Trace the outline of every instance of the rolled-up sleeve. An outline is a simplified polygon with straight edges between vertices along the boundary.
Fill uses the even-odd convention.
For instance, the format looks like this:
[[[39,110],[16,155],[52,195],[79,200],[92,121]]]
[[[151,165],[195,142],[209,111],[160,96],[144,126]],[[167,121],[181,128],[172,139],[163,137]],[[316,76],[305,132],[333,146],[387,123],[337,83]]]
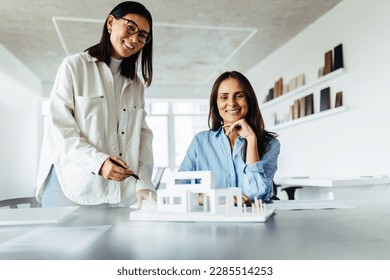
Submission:
[[[244,180],[243,193],[253,200],[255,198],[264,200],[268,200],[272,197],[273,193],[273,179],[275,174],[277,170],[277,162],[278,156],[280,152],[280,143],[276,138],[270,142],[268,151],[264,154],[262,159],[258,162],[248,165],[244,165],[243,171],[244,175]]]

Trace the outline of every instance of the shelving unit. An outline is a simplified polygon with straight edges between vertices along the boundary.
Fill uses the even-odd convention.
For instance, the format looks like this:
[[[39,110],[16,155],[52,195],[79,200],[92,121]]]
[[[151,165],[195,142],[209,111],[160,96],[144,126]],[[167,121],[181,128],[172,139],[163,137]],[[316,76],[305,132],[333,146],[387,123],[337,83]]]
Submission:
[[[346,69],[345,68],[341,68],[326,75],[321,77],[317,80],[316,81],[309,84],[304,85],[290,92],[288,92],[267,102],[262,104],[260,107],[261,110],[265,109],[283,101],[287,99],[288,99],[292,98],[302,92],[307,91],[311,88],[320,85],[345,73],[346,73]]]
[[[267,111],[277,104],[287,100],[292,100],[301,93],[308,92],[313,88],[330,81],[346,73],[346,68],[341,68],[326,75],[321,77],[317,80],[311,83],[302,86],[290,92],[286,93],[282,95],[261,105],[261,110]],[[341,107],[334,108],[302,117],[275,125],[267,128],[267,130],[274,131],[300,124],[306,123],[306,122],[323,118],[333,115],[348,111],[350,107],[346,106],[339,106]]]
[[[267,130],[271,131],[275,131],[292,126],[301,124],[310,121],[326,117],[344,112],[348,111],[350,107],[346,106],[341,106],[336,108],[335,108],[324,111],[310,115],[293,120],[277,125],[271,127],[267,127]]]

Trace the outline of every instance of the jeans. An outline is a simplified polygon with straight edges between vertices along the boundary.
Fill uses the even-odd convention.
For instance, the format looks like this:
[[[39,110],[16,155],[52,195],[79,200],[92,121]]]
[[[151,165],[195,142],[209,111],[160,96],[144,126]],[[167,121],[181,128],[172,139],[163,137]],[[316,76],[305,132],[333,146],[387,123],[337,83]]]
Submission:
[[[52,165],[51,169],[45,181],[43,190],[42,199],[42,207],[45,208],[55,207],[70,206],[76,206],[80,205],[72,201],[67,198],[64,194],[58,181],[56,173],[54,167],[54,165]]]
[[[60,207],[67,206],[81,206],[81,204],[78,204],[68,199],[64,194],[59,183],[55,170],[54,165],[52,165],[51,169],[45,181],[42,196],[42,208]],[[96,205],[88,205],[89,207],[98,208],[106,207],[110,207],[111,205],[107,203],[104,203]]]

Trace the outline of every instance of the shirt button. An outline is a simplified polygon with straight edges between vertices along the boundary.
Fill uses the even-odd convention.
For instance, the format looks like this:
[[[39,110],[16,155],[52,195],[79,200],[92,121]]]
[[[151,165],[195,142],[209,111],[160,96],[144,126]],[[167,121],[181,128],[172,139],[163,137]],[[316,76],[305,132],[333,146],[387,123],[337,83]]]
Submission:
[[[124,111],[126,111],[125,107],[123,110]]]
[[[122,156],[122,153],[119,153],[119,156]]]
[[[125,134],[123,131],[121,133],[122,135]]]

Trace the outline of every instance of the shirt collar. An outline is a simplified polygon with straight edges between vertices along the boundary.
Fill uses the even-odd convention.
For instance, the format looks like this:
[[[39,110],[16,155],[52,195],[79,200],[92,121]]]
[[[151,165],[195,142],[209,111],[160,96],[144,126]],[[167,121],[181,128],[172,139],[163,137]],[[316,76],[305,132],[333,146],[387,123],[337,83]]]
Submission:
[[[87,61],[91,62],[95,62],[98,61],[96,57],[91,56],[88,51],[85,52],[87,56]],[[125,86],[126,86],[131,83],[132,83],[132,79],[128,78],[125,78],[125,84],[126,82]],[[104,63],[102,64],[105,65],[108,67],[110,67]]]
[[[92,57],[89,53],[90,52],[86,51],[87,57],[87,61],[93,62],[97,61],[97,58],[96,57]]]
[[[225,133],[224,132],[222,125],[217,131],[212,131],[211,129],[211,133],[216,137],[219,137],[221,133]]]

